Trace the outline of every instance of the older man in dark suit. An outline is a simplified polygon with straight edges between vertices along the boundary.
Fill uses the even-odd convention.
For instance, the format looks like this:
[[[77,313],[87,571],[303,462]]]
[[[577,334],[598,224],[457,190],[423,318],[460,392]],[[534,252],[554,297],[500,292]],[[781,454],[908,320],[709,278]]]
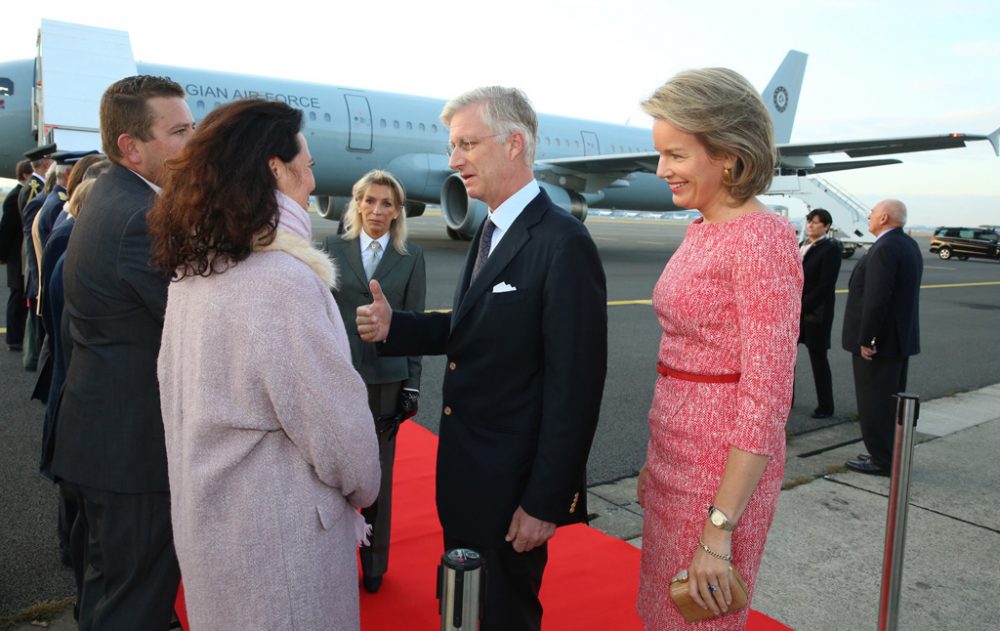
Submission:
[[[60,481],[63,492],[78,499],[90,534],[85,556],[86,574],[79,603],[79,629],[168,629],[180,573],[173,547],[166,457],[156,367],[166,303],[168,279],[149,265],[150,247],[146,216],[166,175],[165,161],[179,155],[195,127],[181,86],[162,77],[134,76],[113,83],[102,96],[100,115],[103,147],[113,166],[96,181],[88,200],[88,209],[76,222],[66,251],[64,277],[65,318],[72,348],[67,375],[57,414],[52,472]]]
[[[869,216],[869,231],[876,236],[876,241],[855,267],[851,275],[843,329],[842,345],[852,356],[856,396],[863,440],[868,452],[846,463],[850,469],[868,474],[889,475],[893,454],[896,403],[892,395],[906,390],[908,358],[919,353],[919,290],[923,267],[922,256],[918,244],[902,230],[907,218],[907,209],[901,201],[889,199],[877,203]]]
[[[451,166],[463,180],[469,196],[484,201],[491,211],[473,242],[457,288],[452,313],[391,312],[377,282],[372,282],[373,305],[358,309],[358,329],[366,341],[384,341],[379,353],[403,355],[447,354],[436,480],[438,513],[443,527],[446,548],[469,547],[482,553],[488,571],[482,630],[540,629],[542,611],[538,595],[547,558],[547,543],[557,526],[586,520],[586,463],[599,415],[607,362],[607,322],[605,276],[595,245],[581,223],[551,201],[532,176],[537,119],[524,94],[512,89],[481,87],[447,103],[441,117],[450,130]]]

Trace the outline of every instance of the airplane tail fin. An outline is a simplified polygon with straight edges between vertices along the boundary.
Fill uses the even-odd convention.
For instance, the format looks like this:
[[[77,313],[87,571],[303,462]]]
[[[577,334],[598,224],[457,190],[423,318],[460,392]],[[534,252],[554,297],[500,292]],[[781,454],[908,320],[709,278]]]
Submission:
[[[793,125],[804,76],[808,54],[793,50],[790,50],[762,94],[763,99],[771,116],[775,132],[775,139],[777,144],[786,144],[790,142]]]
[[[1000,128],[998,128],[988,135],[987,138],[993,147],[996,155],[1000,157]]]

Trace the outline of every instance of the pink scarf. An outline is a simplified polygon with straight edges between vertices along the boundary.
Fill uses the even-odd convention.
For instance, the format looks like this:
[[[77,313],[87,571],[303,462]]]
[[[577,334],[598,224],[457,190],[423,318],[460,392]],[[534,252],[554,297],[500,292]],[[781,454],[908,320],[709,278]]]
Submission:
[[[276,191],[276,197],[279,208],[279,216],[278,229],[282,229],[297,235],[311,242],[312,233],[311,228],[311,222],[307,211],[303,208],[293,199],[280,191]]]

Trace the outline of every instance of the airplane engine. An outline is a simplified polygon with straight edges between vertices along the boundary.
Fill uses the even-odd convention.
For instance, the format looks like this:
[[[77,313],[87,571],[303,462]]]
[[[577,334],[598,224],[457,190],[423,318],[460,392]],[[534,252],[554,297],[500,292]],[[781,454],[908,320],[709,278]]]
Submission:
[[[441,208],[448,227],[448,235],[454,239],[471,240],[475,234],[488,212],[486,204],[478,200],[470,200],[467,193],[464,183],[458,174],[452,174],[444,180],[441,190]]]
[[[559,186],[543,182],[539,182],[539,186],[547,193],[553,202],[564,209],[582,222],[587,218],[588,205],[583,196],[574,191],[570,191]]]
[[[351,198],[344,196],[320,196],[316,198],[319,211],[319,215],[328,220],[339,221],[346,210]]]

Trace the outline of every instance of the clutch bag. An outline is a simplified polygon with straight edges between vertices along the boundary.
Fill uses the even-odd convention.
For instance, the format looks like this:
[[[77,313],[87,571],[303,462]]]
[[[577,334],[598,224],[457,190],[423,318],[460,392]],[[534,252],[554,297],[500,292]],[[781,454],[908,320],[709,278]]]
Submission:
[[[670,596],[684,618],[688,623],[715,617],[711,609],[702,608],[692,597],[688,590],[688,578],[686,569],[682,571],[672,579],[670,586]],[[730,586],[732,601],[727,613],[747,607],[748,597],[746,584],[735,568],[731,564],[729,568]]]

